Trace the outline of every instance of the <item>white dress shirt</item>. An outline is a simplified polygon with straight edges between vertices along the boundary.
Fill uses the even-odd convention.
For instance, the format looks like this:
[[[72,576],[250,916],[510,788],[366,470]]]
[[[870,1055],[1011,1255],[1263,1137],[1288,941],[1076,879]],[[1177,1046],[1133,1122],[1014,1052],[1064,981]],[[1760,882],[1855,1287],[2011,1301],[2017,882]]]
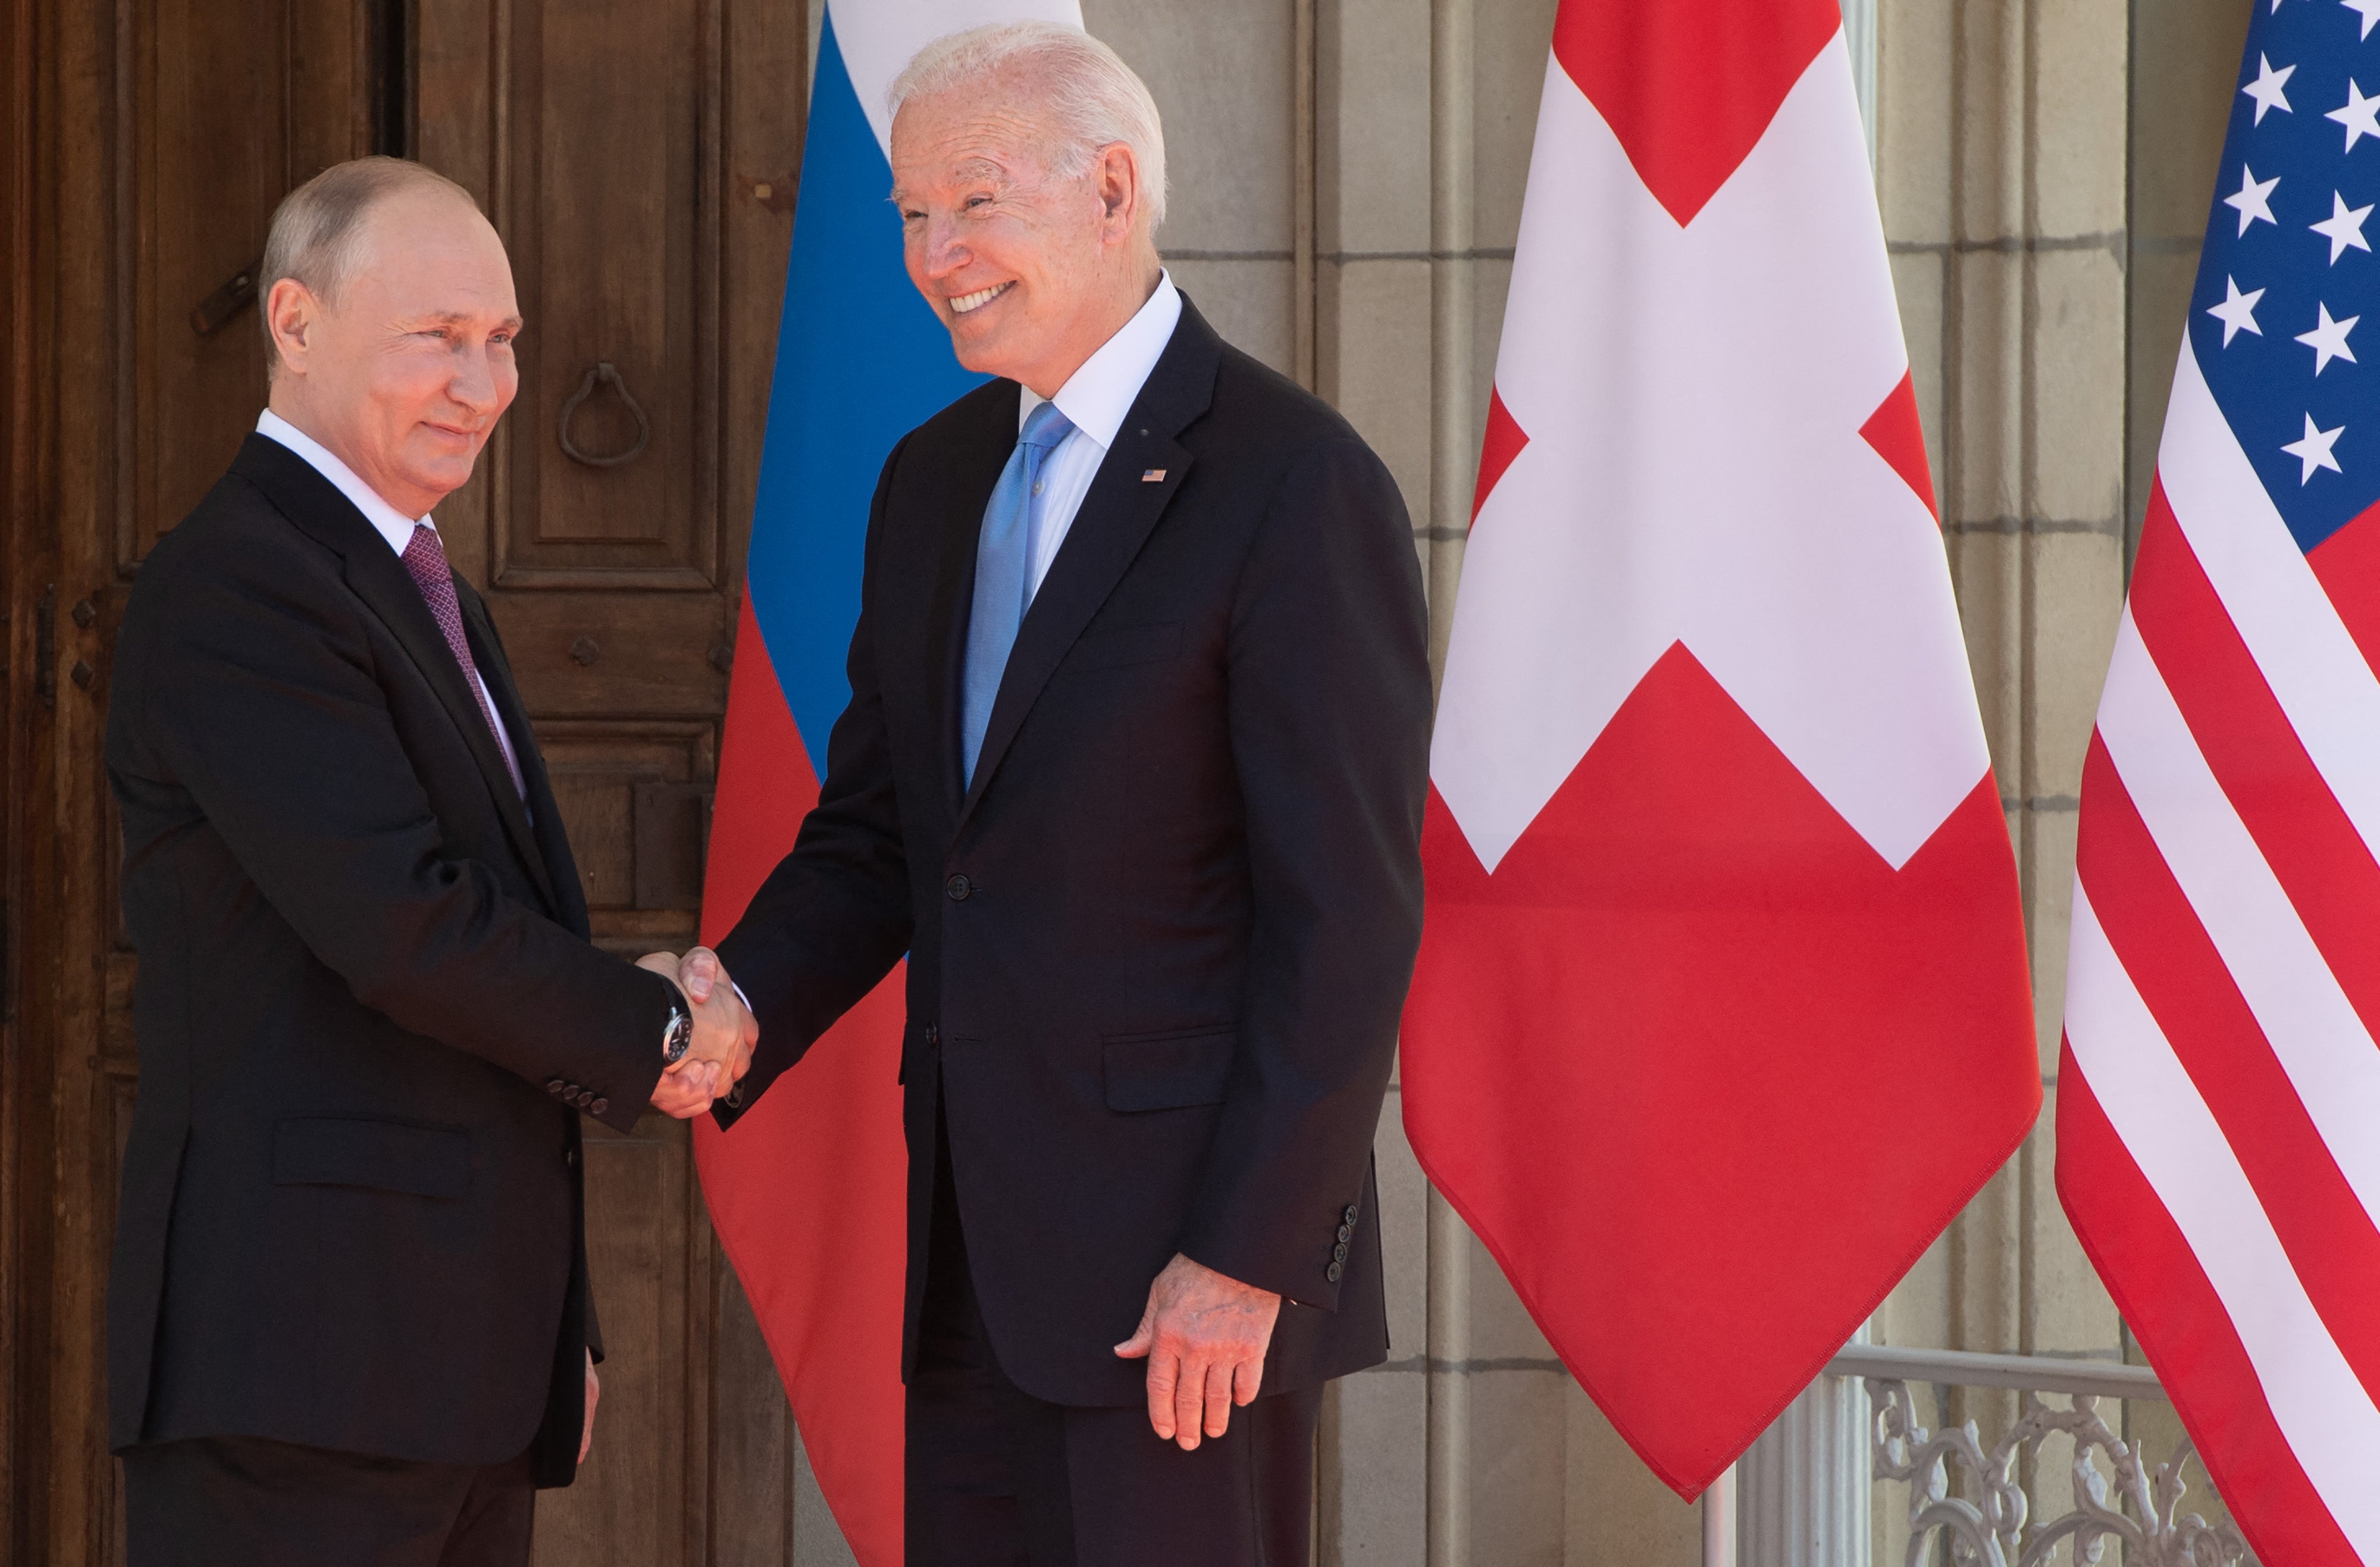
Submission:
[[[281,444],[305,460],[354,504],[401,560],[410,541],[417,520],[406,518],[330,450],[268,408],[261,413],[256,426],[257,432]],[[497,715],[496,735],[509,765],[518,773],[517,755],[485,683],[475,669],[469,672],[490,715]],[[417,523],[436,529],[433,519],[423,516]]]
[[[1158,288],[1137,312],[1071,375],[1051,400],[1075,428],[1041,463],[1041,503],[1033,512],[1035,528],[1028,565],[1028,603],[1046,576],[1099,469],[1130,410],[1177,327],[1183,300],[1168,273],[1161,273]],[[1019,425],[1045,400],[1027,388],[1020,387]]]

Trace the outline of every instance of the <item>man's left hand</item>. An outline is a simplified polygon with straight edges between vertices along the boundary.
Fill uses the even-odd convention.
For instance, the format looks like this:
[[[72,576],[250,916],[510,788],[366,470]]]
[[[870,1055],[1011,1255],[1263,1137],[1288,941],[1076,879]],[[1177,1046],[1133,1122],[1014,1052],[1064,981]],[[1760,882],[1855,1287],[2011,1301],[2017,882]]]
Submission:
[[[594,1367],[590,1351],[586,1352],[584,1419],[581,1446],[578,1452],[578,1463],[583,1464],[591,1447],[591,1439],[597,1406],[601,1393],[600,1380]]]
[[[1195,1450],[1205,1437],[1224,1436],[1232,1404],[1246,1405],[1258,1395],[1265,1356],[1281,1303],[1280,1294],[1239,1282],[1178,1253],[1154,1281],[1143,1318],[1134,1336],[1114,1348],[1120,1358],[1148,1357],[1147,1393],[1151,1426],[1161,1439],[1175,1440],[1184,1451]]]

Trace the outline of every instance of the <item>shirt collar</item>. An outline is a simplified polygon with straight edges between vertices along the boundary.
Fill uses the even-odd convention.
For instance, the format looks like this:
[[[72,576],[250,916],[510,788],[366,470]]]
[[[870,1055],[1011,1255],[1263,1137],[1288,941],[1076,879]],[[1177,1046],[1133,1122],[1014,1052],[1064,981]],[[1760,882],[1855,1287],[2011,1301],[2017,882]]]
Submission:
[[[1138,311],[1072,374],[1053,399],[1070,422],[1104,450],[1111,447],[1121,427],[1176,329],[1182,310],[1182,298],[1167,273],[1161,272],[1159,286]],[[1019,426],[1045,399],[1020,385]]]
[[[255,431],[300,456],[334,485],[361,512],[366,519],[399,556],[404,555],[417,525],[436,526],[431,517],[406,518],[334,454],[268,407],[260,416]]]

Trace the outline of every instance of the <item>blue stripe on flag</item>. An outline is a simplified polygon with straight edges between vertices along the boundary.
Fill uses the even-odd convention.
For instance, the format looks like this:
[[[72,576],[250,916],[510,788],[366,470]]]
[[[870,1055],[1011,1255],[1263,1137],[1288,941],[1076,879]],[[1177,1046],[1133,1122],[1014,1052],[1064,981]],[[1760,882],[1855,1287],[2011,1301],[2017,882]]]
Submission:
[[[903,266],[901,224],[888,199],[891,171],[851,82],[829,15],[821,32],[747,567],[755,617],[811,762],[823,780],[829,728],[850,699],[844,662],[858,614],[867,510],[885,456],[904,434],[984,379],[956,363],[946,331],[912,285]]]

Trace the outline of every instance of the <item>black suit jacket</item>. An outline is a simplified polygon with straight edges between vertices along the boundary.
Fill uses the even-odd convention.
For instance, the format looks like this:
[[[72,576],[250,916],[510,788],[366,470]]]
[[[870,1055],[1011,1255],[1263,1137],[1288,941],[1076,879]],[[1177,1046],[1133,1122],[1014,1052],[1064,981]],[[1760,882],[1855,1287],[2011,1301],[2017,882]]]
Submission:
[[[106,762],[124,826],[123,910],[140,959],[134,1007],[141,1079],[125,1158],[108,1306],[112,1446],[229,1433],[412,1460],[493,1464],[536,1445],[539,1484],[569,1482],[583,1403],[582,1349],[600,1351],[582,1235],[578,1108],[627,1130],[657,1082],[672,987],[589,945],[587,908],[547,776],[484,604],[456,579],[473,656],[515,746],[529,791],[525,808],[461,671],[397,554],[334,485],[278,443],[249,437],[228,475],[143,564],[117,645]]]
[[[945,1113],[958,1204],[982,1313],[1002,1369],[1037,1397],[1078,1406],[1140,1403],[1145,1367],[1111,1353],[1136,1326],[1153,1278],[1175,1252],[1291,1298],[1274,1336],[1266,1388],[1282,1391],[1376,1363],[1386,1355],[1385,1306],[1369,1157],[1422,918],[1418,850],[1431,705],[1421,582],[1408,518],[1386,468],[1328,406],[1222,342],[1186,302],[1180,324],[1101,467],[1021,627],[993,708],[972,789],[961,794],[957,709],[978,534],[989,494],[1017,438],[1018,388],[999,381],[970,393],[905,438],[885,465],[869,519],[861,615],[847,662],[853,700],[833,729],[820,802],[720,952],[753,1002],[762,1033],[746,1104],[907,952],[909,1022],[903,1052],[909,1160],[909,1271],[904,1369],[914,1351],[932,1200],[937,1099]]]

